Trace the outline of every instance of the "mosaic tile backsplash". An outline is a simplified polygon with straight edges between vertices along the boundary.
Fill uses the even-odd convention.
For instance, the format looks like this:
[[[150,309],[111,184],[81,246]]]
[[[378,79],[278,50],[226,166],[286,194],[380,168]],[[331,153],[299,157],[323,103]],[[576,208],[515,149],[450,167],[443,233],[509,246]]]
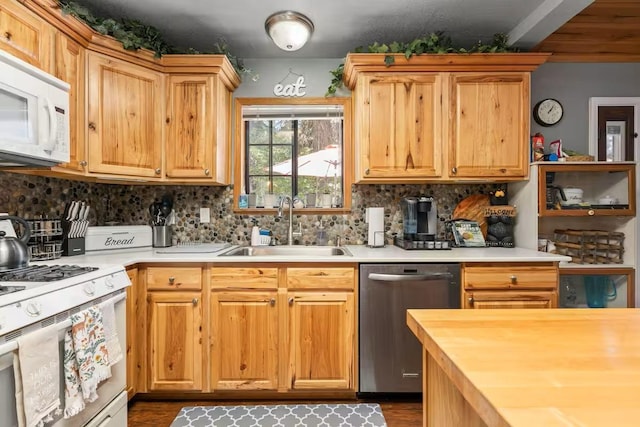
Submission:
[[[89,219],[91,225],[150,225],[149,205],[169,192],[174,198],[175,223],[173,227],[173,243],[192,242],[228,242],[234,244],[250,244],[251,219],[256,218],[261,228],[270,230],[282,242],[286,241],[288,223],[285,215],[281,219],[270,213],[263,215],[240,215],[233,212],[234,203],[232,187],[189,186],[154,186],[99,184],[0,172],[0,212],[5,212],[28,219],[61,217],[66,202],[73,200],[83,200],[91,205]],[[451,184],[426,184],[422,185],[352,185],[352,210],[349,214],[303,215],[294,215],[295,231],[301,223],[303,234],[296,243],[308,245],[315,244],[317,228],[321,220],[326,229],[330,245],[339,234],[343,244],[366,244],[367,226],[365,222],[365,208],[370,207],[385,206],[385,229],[388,244],[392,242],[393,235],[402,232],[401,199],[406,196],[426,195],[436,199],[439,220],[438,237],[445,238],[445,221],[449,220],[457,203],[470,194],[487,193],[495,188],[496,184],[455,185]],[[209,207],[211,212],[211,223],[206,224],[200,223],[199,212],[200,207]]]

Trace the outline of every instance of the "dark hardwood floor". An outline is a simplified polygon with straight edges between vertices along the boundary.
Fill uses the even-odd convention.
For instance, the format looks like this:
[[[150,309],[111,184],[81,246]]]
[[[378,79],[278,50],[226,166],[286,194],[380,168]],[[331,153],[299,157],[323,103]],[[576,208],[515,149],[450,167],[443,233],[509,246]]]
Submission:
[[[273,404],[314,403],[323,403],[318,401],[216,401],[209,400],[175,401],[146,401],[135,399],[129,403],[128,414],[128,427],[165,427],[169,426],[182,407],[187,406],[238,405]],[[358,400],[358,402],[380,403],[388,427],[409,427],[422,425],[422,403],[417,401],[400,401],[370,400]],[[340,403],[340,401],[325,401],[329,403]],[[342,401],[346,403],[352,403],[355,401]]]

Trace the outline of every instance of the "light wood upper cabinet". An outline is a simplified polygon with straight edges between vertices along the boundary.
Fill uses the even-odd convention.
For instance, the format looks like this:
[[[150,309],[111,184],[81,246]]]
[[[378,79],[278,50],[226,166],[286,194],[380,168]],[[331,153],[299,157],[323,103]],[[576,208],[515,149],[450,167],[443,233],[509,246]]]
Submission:
[[[0,48],[13,55],[49,73],[53,72],[52,60],[53,56],[53,46],[54,28],[16,1],[10,0],[4,0],[0,6]]]
[[[88,113],[87,117],[89,160],[89,172],[156,178],[162,178],[162,141],[163,136],[162,121],[164,100],[163,75],[143,67],[93,52],[88,52]]]
[[[59,31],[55,33],[55,52],[54,75],[70,84],[69,128],[70,142],[70,161],[55,168],[59,168],[86,173],[87,162],[86,147],[85,104],[85,48]]]
[[[355,122],[356,160],[356,180],[385,179],[394,179],[399,176],[406,178],[433,178],[441,176],[442,160],[442,139],[441,76],[436,73],[427,73],[419,75],[404,73],[367,73],[357,82],[355,100],[356,118]]]
[[[161,390],[202,390],[202,312],[200,300],[201,292],[169,291],[171,292],[149,292],[147,296],[149,322],[148,331],[149,347],[148,345],[149,380],[148,389],[152,391]]]
[[[230,93],[221,86],[214,75],[172,75],[168,77],[167,90],[167,119],[168,129],[166,143],[167,176],[171,178],[199,178],[221,183],[229,183],[229,167],[217,168],[217,155],[224,155],[228,150],[229,139],[228,126],[215,126],[220,121],[225,121],[224,113],[229,112]],[[224,152],[218,153],[218,146],[223,146]]]
[[[227,292],[212,292],[211,301],[211,388],[218,390],[276,390],[278,386],[279,338],[278,294],[274,291],[257,291]]]
[[[406,58],[400,54],[394,54],[394,64],[385,66],[385,54],[349,54],[345,63],[344,82],[353,92],[356,154],[355,181],[362,183],[402,183],[434,181],[521,180],[528,176],[529,119],[529,92],[530,72],[545,61],[550,54],[501,54],[427,54]]]
[[[451,117],[449,121],[449,175],[453,178],[523,178],[528,176],[529,154],[529,112],[530,98],[529,94],[530,78],[529,72],[509,73],[483,73],[452,73],[449,77],[449,84],[451,107]]]
[[[354,389],[354,323],[355,309],[353,292],[289,292],[287,296],[290,308],[288,312],[289,342],[289,389],[297,390],[306,389]]]

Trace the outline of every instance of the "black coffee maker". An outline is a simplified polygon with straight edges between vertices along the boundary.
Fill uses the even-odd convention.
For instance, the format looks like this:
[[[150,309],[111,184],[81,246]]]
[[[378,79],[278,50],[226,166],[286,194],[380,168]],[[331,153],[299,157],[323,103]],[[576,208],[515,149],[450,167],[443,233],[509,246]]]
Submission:
[[[406,197],[401,200],[401,205],[403,217],[403,237],[404,241],[434,241],[437,233],[437,211],[435,201],[430,197],[421,196],[419,197]]]

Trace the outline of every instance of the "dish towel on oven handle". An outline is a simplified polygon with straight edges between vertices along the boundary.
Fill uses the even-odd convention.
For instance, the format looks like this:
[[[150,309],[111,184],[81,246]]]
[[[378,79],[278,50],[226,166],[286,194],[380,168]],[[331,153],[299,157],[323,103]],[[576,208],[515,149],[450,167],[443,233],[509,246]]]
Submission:
[[[59,376],[60,366],[58,343],[58,329],[56,325],[51,325],[18,338],[18,351],[14,355],[14,372],[16,395],[16,403],[18,423],[18,427],[38,427],[43,426],[45,422],[52,421],[54,412],[60,413],[60,380]]]
[[[64,417],[68,418],[82,411],[85,406],[85,401],[92,402],[98,398],[97,387],[100,382],[111,377],[111,372],[103,322],[103,315],[98,306],[93,306],[71,316],[72,327],[65,335],[64,357],[65,395],[65,404]]]
[[[123,359],[123,354],[117,333],[117,329],[114,304],[113,299],[110,299],[99,304],[99,307],[103,314],[103,321],[110,366],[113,366]]]

